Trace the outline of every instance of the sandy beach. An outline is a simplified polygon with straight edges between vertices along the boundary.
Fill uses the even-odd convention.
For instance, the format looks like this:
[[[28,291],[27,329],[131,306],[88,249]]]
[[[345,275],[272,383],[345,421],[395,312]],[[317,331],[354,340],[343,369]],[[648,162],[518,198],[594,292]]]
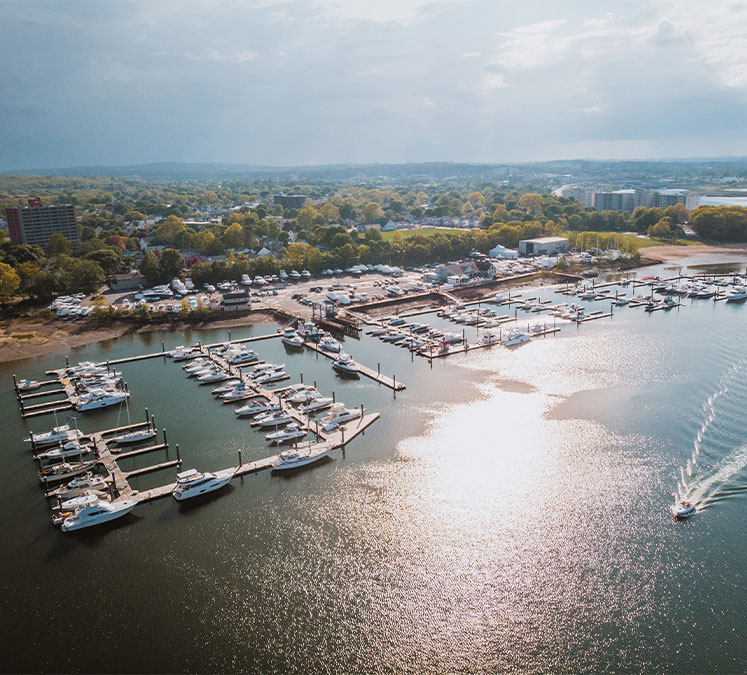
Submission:
[[[725,255],[737,253],[747,255],[747,244],[743,243],[736,244],[726,244],[718,246],[702,245],[683,246],[673,245],[645,247],[638,250],[642,257],[658,260],[663,263],[706,254],[720,254]]]

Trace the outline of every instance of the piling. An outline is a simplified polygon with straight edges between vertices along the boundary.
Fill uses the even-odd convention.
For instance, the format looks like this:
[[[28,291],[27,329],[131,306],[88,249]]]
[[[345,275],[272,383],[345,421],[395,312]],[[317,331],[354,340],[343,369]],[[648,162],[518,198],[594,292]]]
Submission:
[[[163,428],[162,431],[163,436],[163,440],[164,444],[168,444],[167,440],[166,429],[167,428]]]
[[[303,373],[300,373],[300,381],[302,385],[304,381],[303,374]]]
[[[176,447],[177,462],[180,464],[181,464],[181,462],[179,444],[177,442]]]
[[[151,426],[151,428],[155,431],[156,431],[155,420],[155,416],[153,415],[152,414],[150,420]]]
[[[332,393],[333,403],[336,403],[336,396],[334,390]]]
[[[239,467],[243,464],[242,459],[242,452],[240,448],[238,451],[238,465]]]
[[[145,409],[145,421],[148,422],[149,418],[149,410],[147,406]]]
[[[65,357],[66,366],[69,366],[69,362],[67,354]]]
[[[229,329],[228,334],[228,341],[231,342],[231,332]]]
[[[162,353],[165,353],[165,346],[164,341],[161,341],[162,351]]]
[[[13,376],[14,388],[18,393],[18,388],[16,374],[14,373]]]

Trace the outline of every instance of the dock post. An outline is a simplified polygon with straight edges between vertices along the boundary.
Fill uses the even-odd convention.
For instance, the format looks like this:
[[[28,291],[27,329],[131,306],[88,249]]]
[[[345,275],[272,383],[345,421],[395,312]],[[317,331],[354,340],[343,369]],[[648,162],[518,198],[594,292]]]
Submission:
[[[238,467],[241,467],[242,463],[243,465],[242,458],[242,452],[240,448],[238,451],[238,458],[239,462]]]
[[[34,453],[36,450],[36,444],[34,438],[33,432],[29,431],[29,434],[32,450]]]
[[[228,341],[230,344],[231,340],[231,332],[229,329],[228,334]]]
[[[381,367],[380,368],[380,363],[381,362],[377,363],[377,374],[380,375]]]
[[[317,381],[315,380],[314,379],[313,384],[314,389],[317,389]]]
[[[165,356],[165,346],[164,341],[161,341],[162,349],[162,354],[163,352]]]
[[[151,415],[150,422],[152,430],[156,432],[156,436],[157,434],[157,432],[155,424],[155,416],[153,415]]]
[[[334,391],[332,391],[332,395],[333,403],[336,403],[336,396]]]
[[[396,375],[393,375],[393,389],[396,393]]]
[[[179,445],[177,442],[176,447],[176,451],[178,466],[181,465],[181,461],[180,454]]]
[[[340,427],[341,434],[341,438],[342,446],[344,447],[345,440],[344,439],[344,427]]]
[[[168,444],[167,440],[166,429],[167,428],[163,428],[162,430],[163,436],[164,441],[163,439],[164,444]]]
[[[149,411],[147,406],[145,409],[145,421],[148,422],[149,420]]]
[[[66,366],[69,366],[69,362],[67,354],[65,357]]]
[[[124,386],[124,390],[127,392],[128,391],[128,387],[127,382],[124,382],[123,384]]]
[[[14,372],[13,376],[14,388],[16,392],[17,394],[18,392],[18,388],[16,375]]]
[[[303,373],[300,373],[300,381],[302,385],[304,381],[303,377]]]

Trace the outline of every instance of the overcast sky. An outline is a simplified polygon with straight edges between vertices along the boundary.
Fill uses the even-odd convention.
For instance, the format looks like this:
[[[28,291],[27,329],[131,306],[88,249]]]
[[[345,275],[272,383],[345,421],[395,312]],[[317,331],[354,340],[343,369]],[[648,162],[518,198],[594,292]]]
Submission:
[[[0,170],[165,161],[212,161],[277,165],[425,161],[495,162],[568,158],[625,158],[747,155],[747,3],[690,1],[446,0],[190,0],[13,2],[0,1],[0,111]]]

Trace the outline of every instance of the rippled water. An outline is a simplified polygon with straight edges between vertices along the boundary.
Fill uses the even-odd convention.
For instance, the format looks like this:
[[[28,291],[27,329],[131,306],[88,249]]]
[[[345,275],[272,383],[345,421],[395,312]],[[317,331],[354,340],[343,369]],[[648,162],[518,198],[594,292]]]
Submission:
[[[0,479],[5,550],[2,558],[3,660],[4,670],[163,671],[472,671],[501,670],[596,672],[601,670],[740,671],[747,668],[747,597],[744,559],[747,476],[746,357],[747,306],[698,301],[676,310],[646,314],[640,309],[618,308],[613,318],[587,323],[509,351],[498,347],[428,362],[370,337],[345,342],[356,358],[408,384],[398,397],[365,379],[356,382],[337,380],[325,359],[311,354],[287,354],[278,340],[253,345],[264,359],[285,362],[296,382],[302,374],[342,401],[380,411],[382,418],[343,452],[310,469],[287,476],[250,475],[202,503],[178,505],[169,499],[142,506],[114,527],[67,537],[52,528],[22,436],[48,427],[48,418],[22,424],[11,392],[5,387],[0,410],[6,459]],[[261,437],[170,363],[159,359],[122,366],[132,393],[132,417],[148,406],[188,465],[215,470],[235,463],[240,448],[245,458],[270,455]],[[74,359],[111,357],[159,350],[161,337],[150,334],[75,350]],[[0,367],[0,378],[9,385],[12,372],[31,378],[64,361],[61,355]],[[698,503],[699,513],[687,522],[673,523],[668,508],[676,494],[686,494]],[[223,331],[168,336],[167,347],[183,342],[224,339]],[[103,428],[117,423],[116,410],[83,417],[83,426]],[[162,484],[173,477],[168,471],[135,478],[136,488]],[[131,459],[125,469],[164,460],[162,455]]]

